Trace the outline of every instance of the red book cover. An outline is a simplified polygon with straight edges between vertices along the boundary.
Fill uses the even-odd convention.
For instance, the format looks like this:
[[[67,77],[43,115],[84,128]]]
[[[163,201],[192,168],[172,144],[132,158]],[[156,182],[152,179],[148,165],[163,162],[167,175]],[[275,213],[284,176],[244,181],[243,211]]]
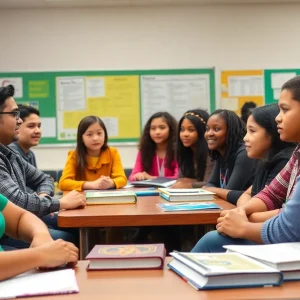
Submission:
[[[164,244],[144,244],[138,245],[96,245],[87,256],[86,259],[91,260],[87,270],[97,270],[130,269],[159,269],[163,268],[164,264],[165,254],[165,249]]]

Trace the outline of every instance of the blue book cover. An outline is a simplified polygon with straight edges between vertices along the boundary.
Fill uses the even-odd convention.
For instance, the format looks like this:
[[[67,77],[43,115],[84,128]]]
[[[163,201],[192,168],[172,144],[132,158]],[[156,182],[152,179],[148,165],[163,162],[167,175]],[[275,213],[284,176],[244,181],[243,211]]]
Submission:
[[[158,203],[157,205],[161,210],[170,212],[175,211],[191,211],[196,210],[215,209],[223,209],[218,205],[216,204],[211,202],[207,202],[195,203],[196,202],[191,203],[187,202],[189,203],[179,203],[175,204],[165,203]]]

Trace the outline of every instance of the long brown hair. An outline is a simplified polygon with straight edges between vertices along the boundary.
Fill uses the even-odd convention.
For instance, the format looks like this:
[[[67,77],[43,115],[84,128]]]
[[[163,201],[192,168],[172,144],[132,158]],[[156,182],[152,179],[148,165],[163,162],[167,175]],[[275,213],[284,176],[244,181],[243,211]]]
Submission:
[[[141,154],[143,170],[149,173],[152,167],[152,159],[155,154],[156,150],[156,143],[152,139],[150,135],[150,129],[152,120],[158,118],[162,118],[167,124],[169,128],[169,136],[167,140],[166,162],[165,165],[167,168],[171,168],[173,160],[175,159],[176,148],[177,128],[177,122],[174,117],[167,112],[157,112],[150,117],[146,124],[144,128],[143,133],[140,139],[139,148]]]
[[[102,147],[101,146],[101,150],[104,150],[108,148],[107,142],[108,140],[107,131],[104,123],[99,117],[95,116],[87,116],[81,120],[78,126],[77,135],[77,146],[75,151],[76,155],[76,168],[75,179],[78,180],[84,180],[84,174],[85,170],[87,167],[86,154],[87,156],[87,149],[83,141],[83,135],[92,124],[97,123],[98,123],[103,130],[105,135],[104,139],[104,143]]]

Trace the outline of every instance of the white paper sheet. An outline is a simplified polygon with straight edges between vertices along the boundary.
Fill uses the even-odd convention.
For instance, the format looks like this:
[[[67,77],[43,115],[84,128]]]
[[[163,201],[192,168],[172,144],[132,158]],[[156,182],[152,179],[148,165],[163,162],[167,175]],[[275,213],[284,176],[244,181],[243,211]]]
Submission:
[[[274,89],[281,89],[282,85],[287,81],[292,78],[296,76],[296,72],[289,72],[287,73],[272,73],[271,76],[271,87]]]
[[[74,270],[70,269],[66,269],[64,270],[53,271],[45,272],[30,272],[22,274],[11,279],[0,282],[0,299],[14,298],[19,297],[24,297],[38,295],[63,294],[74,293],[78,293],[79,289],[77,284]]]
[[[231,97],[252,96],[263,96],[264,92],[263,81],[263,76],[257,76],[259,75],[255,76],[229,76],[228,79],[228,95]]]
[[[56,137],[56,118],[44,117],[43,117],[39,119],[41,119],[42,137]]]
[[[78,77],[61,77],[57,78],[58,82],[58,99],[59,107],[61,111],[70,111],[85,110],[85,89],[84,78]]]
[[[221,107],[222,109],[226,109],[230,110],[235,111],[238,109],[238,99],[236,98],[222,98],[221,103]]]

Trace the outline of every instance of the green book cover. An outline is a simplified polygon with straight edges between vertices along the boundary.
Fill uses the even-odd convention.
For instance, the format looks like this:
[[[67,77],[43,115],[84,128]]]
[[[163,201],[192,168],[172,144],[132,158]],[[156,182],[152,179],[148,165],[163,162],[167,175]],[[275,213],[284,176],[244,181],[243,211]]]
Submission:
[[[136,195],[134,191],[121,191],[115,190],[113,191],[86,191],[85,194],[87,200],[87,204],[118,204],[135,203],[136,201]]]

